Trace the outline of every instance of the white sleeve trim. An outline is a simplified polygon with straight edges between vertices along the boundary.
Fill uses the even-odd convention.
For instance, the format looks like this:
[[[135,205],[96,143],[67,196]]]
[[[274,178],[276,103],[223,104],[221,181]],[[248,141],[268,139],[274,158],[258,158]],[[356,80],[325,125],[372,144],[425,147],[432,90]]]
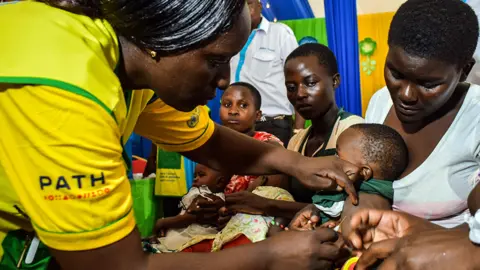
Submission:
[[[466,222],[469,226],[470,228],[469,237],[472,242],[476,244],[480,244],[480,211],[477,211],[475,215],[474,216],[466,215],[465,218]]]
[[[333,206],[328,208],[320,205],[315,204],[316,207],[320,210],[327,215],[332,217],[336,217],[340,216],[343,210],[344,206],[344,201],[340,201],[342,202],[336,202],[332,205]]]

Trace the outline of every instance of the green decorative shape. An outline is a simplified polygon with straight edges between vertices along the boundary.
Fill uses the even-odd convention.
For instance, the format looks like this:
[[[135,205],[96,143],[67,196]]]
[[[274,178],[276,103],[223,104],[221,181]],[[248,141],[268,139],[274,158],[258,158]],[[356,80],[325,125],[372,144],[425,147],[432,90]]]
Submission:
[[[370,60],[370,56],[367,56],[367,59],[361,63],[362,67],[362,71],[366,73],[367,76],[371,76],[371,75],[376,69],[376,61],[371,59]]]
[[[365,38],[365,39],[359,42],[359,47],[361,55],[366,56],[372,56],[375,51],[377,47],[377,44],[373,39],[369,38]]]

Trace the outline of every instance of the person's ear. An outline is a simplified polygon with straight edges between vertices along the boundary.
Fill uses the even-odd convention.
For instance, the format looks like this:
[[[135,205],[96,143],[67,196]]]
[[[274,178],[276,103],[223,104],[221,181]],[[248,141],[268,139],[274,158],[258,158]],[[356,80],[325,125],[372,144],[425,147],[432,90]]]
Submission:
[[[260,0],[259,0],[257,6],[260,11],[261,12],[263,8],[263,6]]]
[[[228,184],[228,182],[226,181],[230,181],[230,179],[226,180],[228,179],[224,176],[220,176],[217,178],[216,185],[217,190],[220,190]]]
[[[261,110],[257,110],[256,113],[256,121],[260,121],[262,116],[262,111]]]
[[[462,72],[462,74],[460,78],[460,82],[464,82],[467,78],[472,69],[476,62],[474,58],[471,59],[471,60],[467,62],[467,64],[463,67]]]
[[[332,77],[333,81],[333,86],[335,90],[339,87],[340,83],[340,75],[341,74],[337,73]]]
[[[360,169],[360,174],[363,178],[364,181],[371,179],[373,176],[373,172],[372,168],[368,165],[362,165]]]

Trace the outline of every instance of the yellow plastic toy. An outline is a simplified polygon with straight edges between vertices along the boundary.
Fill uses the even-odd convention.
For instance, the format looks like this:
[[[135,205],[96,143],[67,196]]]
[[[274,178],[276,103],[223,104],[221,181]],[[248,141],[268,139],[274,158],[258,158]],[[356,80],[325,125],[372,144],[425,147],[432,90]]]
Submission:
[[[342,267],[341,270],[354,270],[355,266],[359,259],[359,257],[353,257],[348,260],[347,261]]]

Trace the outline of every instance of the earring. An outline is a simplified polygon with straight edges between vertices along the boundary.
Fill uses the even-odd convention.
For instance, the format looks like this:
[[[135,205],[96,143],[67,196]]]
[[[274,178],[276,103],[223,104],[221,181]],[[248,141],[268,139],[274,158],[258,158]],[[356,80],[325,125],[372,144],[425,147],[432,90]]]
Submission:
[[[157,52],[156,52],[152,50],[150,50],[150,54],[153,59],[155,59],[157,56]]]

